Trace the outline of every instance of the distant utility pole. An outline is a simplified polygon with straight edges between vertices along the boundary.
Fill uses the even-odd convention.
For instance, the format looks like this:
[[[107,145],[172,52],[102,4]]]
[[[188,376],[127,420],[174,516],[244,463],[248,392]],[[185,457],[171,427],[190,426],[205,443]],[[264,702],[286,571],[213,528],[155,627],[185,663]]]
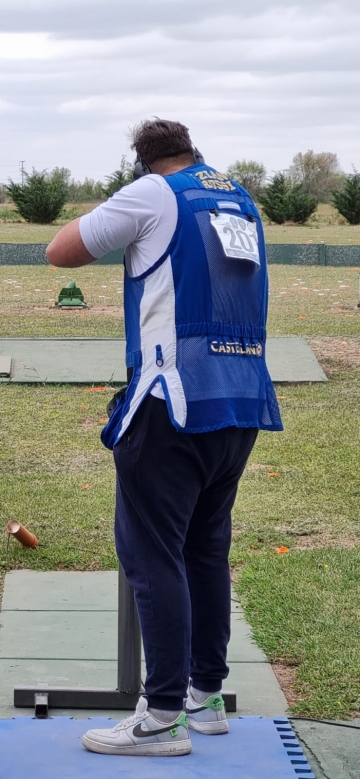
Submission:
[[[25,166],[26,162],[27,161],[23,160],[19,162],[21,175],[21,183],[22,185],[24,184]]]

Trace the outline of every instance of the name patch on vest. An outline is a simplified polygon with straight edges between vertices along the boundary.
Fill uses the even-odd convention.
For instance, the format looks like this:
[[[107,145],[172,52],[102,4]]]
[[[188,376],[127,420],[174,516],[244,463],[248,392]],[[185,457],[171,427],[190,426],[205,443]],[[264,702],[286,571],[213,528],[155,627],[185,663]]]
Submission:
[[[209,171],[203,170],[194,174],[201,183],[204,188],[209,189],[214,189],[222,191],[236,191],[236,188],[226,174],[220,173],[214,171]]]
[[[261,357],[263,353],[263,348],[262,344],[258,342],[254,343],[246,343],[239,340],[233,340],[221,338],[215,338],[208,336],[208,353],[213,355],[228,356],[235,356],[240,355]]]

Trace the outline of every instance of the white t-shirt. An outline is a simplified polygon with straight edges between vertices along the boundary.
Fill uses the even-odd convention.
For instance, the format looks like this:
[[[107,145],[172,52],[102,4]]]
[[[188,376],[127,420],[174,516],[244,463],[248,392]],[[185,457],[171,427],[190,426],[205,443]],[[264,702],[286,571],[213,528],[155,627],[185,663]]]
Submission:
[[[176,196],[163,177],[155,174],[150,174],[124,187],[105,202],[80,219],[80,232],[84,245],[93,257],[99,258],[110,251],[125,247],[126,267],[130,276],[138,276],[150,269],[155,262],[162,256],[168,247],[177,225],[178,212]]]
[[[126,269],[130,276],[136,277],[147,271],[165,252],[176,229],[178,214],[176,196],[163,177],[155,174],[150,174],[124,187],[105,202],[88,214],[81,217],[79,227],[82,240],[89,253],[97,259],[110,251],[125,248]],[[154,396],[164,399],[164,394],[159,381],[151,391]]]

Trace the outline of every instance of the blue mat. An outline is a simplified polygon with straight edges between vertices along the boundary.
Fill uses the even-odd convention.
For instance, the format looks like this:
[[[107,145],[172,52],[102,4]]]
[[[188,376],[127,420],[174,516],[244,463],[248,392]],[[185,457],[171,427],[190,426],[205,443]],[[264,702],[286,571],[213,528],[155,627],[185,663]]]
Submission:
[[[230,721],[230,731],[228,735],[210,737],[191,732],[193,750],[190,755],[168,758],[113,756],[99,755],[86,751],[81,744],[81,738],[84,732],[91,727],[109,727],[109,720],[104,718],[91,718],[91,722],[59,716],[45,720],[38,720],[28,717],[21,717],[10,720],[0,720],[0,779],[37,779],[41,777],[52,779],[139,779],[139,774],[146,779],[218,779],[220,774],[222,779],[315,779],[289,723],[286,719],[271,720],[254,717],[246,717]]]

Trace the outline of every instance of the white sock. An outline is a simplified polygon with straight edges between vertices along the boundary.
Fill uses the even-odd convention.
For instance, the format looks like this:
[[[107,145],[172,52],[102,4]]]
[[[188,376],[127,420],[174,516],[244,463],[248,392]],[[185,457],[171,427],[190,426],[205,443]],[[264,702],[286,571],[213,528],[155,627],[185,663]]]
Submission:
[[[153,715],[155,719],[162,723],[166,724],[175,722],[175,720],[179,717],[182,712],[181,710],[175,711],[164,710],[152,708],[149,708],[148,711]]]
[[[190,689],[191,694],[193,698],[196,702],[200,704],[205,702],[208,698],[214,695],[218,695],[221,694],[221,690],[220,690],[213,692],[207,692],[201,691],[191,686]]]

